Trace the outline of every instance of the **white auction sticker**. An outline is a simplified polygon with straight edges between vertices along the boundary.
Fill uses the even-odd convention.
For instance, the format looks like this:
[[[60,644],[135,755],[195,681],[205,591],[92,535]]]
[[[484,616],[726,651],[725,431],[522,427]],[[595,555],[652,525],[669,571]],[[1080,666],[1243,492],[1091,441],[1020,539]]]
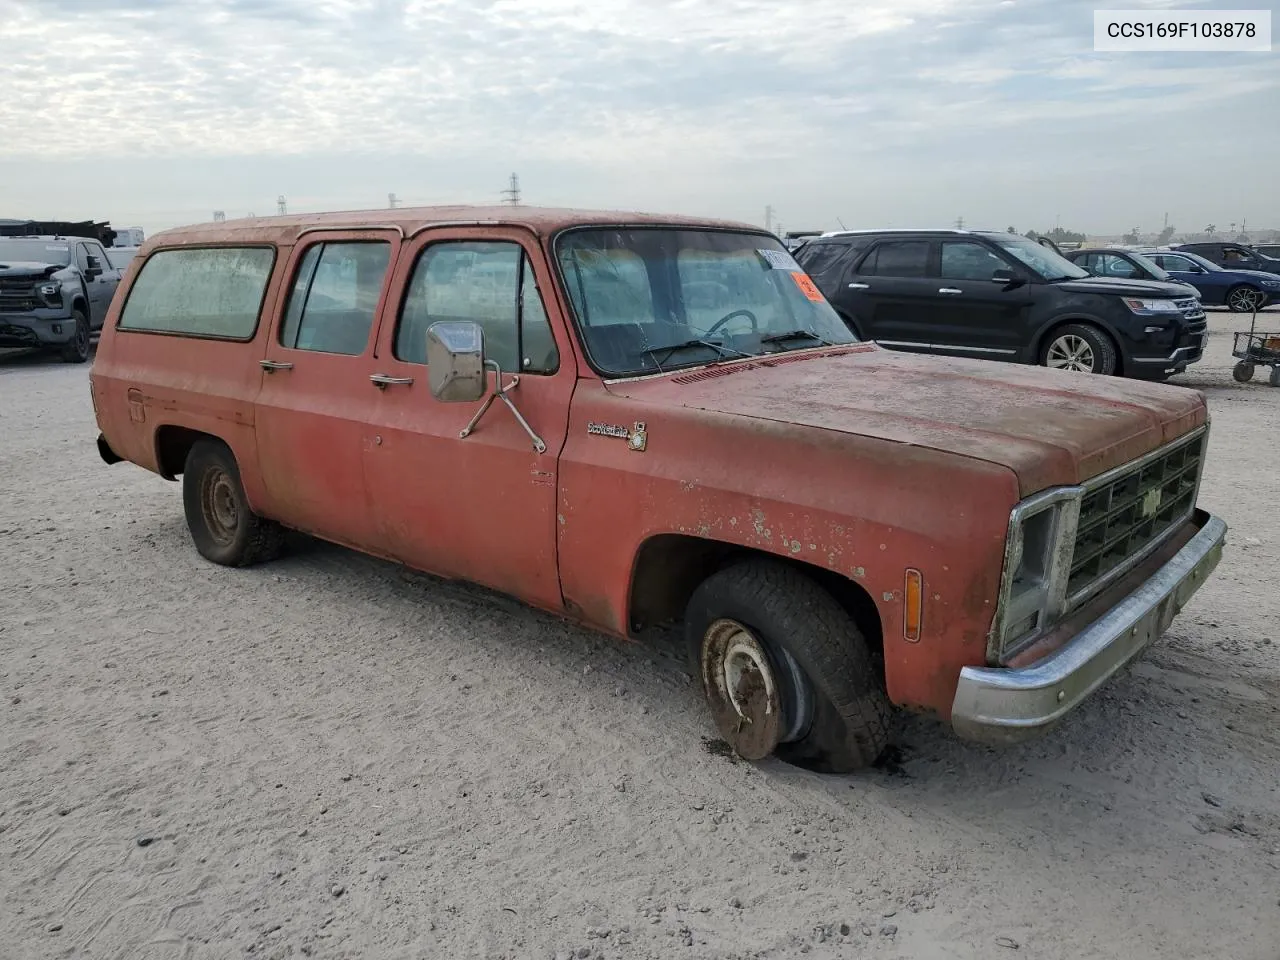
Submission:
[[[1192,52],[1271,52],[1271,11],[1266,9],[1226,10],[1149,9],[1145,10],[1095,10],[1095,52],[1177,51]]]

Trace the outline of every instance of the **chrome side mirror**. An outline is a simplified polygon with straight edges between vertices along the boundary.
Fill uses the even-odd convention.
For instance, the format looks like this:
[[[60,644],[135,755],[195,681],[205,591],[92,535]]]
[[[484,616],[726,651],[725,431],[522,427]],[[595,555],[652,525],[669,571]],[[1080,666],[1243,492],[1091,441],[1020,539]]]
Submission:
[[[468,321],[438,321],[427,329],[427,364],[430,391],[435,399],[444,402],[473,402],[482,398],[488,391],[485,363],[483,330],[477,323]]]

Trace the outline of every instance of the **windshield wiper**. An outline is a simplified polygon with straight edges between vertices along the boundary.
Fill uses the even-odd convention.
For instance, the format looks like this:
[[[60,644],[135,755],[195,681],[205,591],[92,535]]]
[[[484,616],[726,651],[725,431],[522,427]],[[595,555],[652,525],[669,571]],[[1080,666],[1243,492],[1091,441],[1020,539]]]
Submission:
[[[782,343],[804,339],[816,341],[822,345],[829,346],[834,344],[810,330],[799,328],[766,336],[761,338],[761,343]]]
[[[663,362],[670,360],[671,355],[682,350],[698,347],[713,349],[719,353],[722,358],[750,357],[752,355],[709,340],[695,338],[674,344],[642,348],[652,357],[661,372]],[[663,355],[660,359],[657,354],[664,351]]]

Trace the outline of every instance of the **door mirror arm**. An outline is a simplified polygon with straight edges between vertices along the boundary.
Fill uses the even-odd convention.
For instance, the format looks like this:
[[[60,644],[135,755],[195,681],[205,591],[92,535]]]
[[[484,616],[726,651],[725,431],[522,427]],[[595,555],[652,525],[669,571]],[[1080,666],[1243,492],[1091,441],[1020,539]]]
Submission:
[[[485,365],[494,371],[495,388],[487,397],[485,402],[459,434],[459,439],[465,439],[471,434],[480,420],[492,405],[495,399],[500,400],[510,409],[514,417],[529,436],[537,453],[545,453],[547,448],[545,443],[532,428],[507,394],[520,383],[520,375],[512,375],[510,380],[504,385],[502,379],[502,370],[497,361],[488,360]]]
[[[473,321],[441,321],[431,325],[426,332],[428,376],[430,390],[434,398],[442,402],[473,402],[488,394],[483,405],[460,432],[459,438],[464,439],[471,435],[478,423],[496,400],[501,400],[510,410],[532,441],[534,450],[540,454],[546,451],[546,444],[529,425],[507,394],[519,384],[519,375],[514,375],[504,386],[500,363],[485,358],[483,329]],[[492,391],[488,387],[487,372],[494,370],[495,382]]]

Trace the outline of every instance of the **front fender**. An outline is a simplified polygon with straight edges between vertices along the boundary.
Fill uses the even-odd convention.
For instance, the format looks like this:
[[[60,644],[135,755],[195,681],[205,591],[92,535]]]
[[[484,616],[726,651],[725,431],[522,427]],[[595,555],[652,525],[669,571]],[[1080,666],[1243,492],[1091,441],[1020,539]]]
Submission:
[[[658,407],[608,393],[601,384],[582,383],[575,394],[566,445],[561,457],[557,517],[561,584],[566,605],[580,618],[621,636],[628,633],[631,576],[642,544],[665,533],[693,537],[805,562],[856,582],[875,603],[883,631],[887,690],[894,703],[949,714],[960,669],[985,663],[987,636],[994,615],[1010,508],[1018,498],[1017,478],[1007,467],[902,443],[689,408]],[[925,581],[924,627],[918,643],[904,639],[902,603],[906,569],[920,569]],[[645,423],[645,449],[637,452],[624,438],[588,431],[588,423],[632,425]]]

